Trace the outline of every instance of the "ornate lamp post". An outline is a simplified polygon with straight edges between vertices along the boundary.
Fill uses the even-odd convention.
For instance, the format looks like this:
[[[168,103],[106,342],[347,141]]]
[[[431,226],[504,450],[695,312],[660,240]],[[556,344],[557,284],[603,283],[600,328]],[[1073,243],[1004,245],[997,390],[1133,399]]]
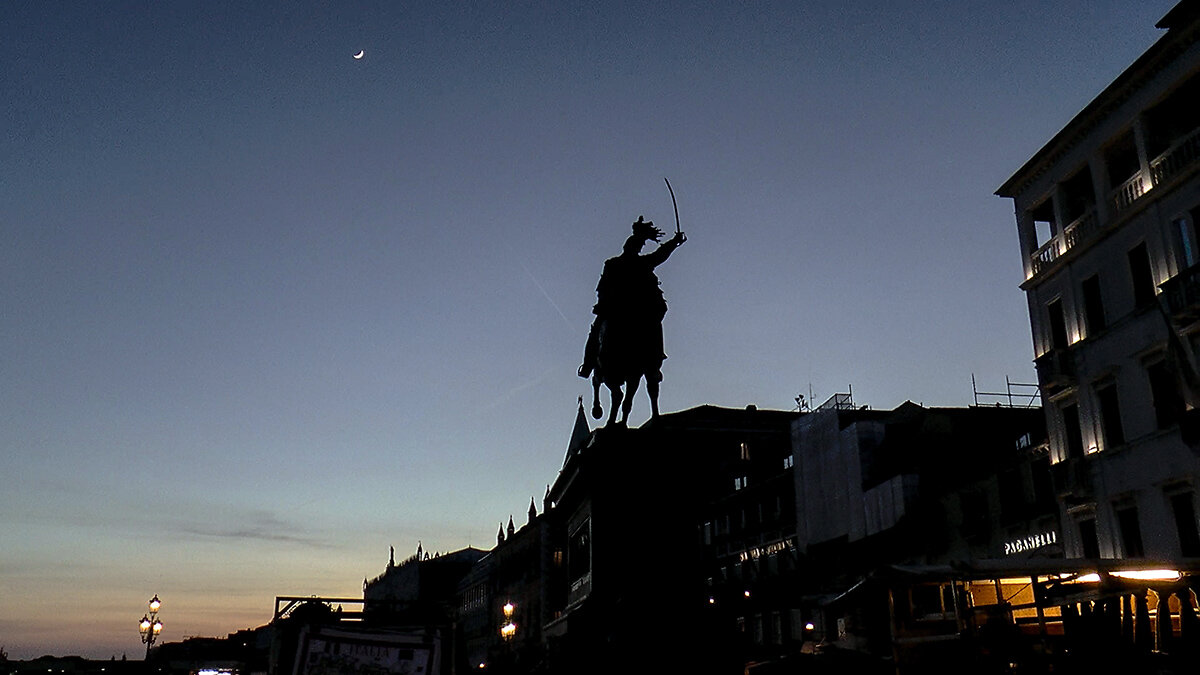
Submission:
[[[157,615],[161,602],[156,594],[148,603],[149,613],[143,616],[139,623],[139,630],[142,642],[146,644],[146,660],[149,660],[151,648],[159,635],[163,626],[162,622],[157,619]]]
[[[511,641],[515,635],[517,626],[512,620],[515,607],[510,601],[503,606],[503,611],[505,622],[500,631],[502,638],[506,641]]]

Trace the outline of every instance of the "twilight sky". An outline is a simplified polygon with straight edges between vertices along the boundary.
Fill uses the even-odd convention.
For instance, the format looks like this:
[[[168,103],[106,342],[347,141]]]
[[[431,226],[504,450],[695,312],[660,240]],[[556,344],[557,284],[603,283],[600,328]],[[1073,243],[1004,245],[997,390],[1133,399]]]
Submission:
[[[857,404],[970,404],[972,372],[984,390],[1035,379],[1012,204],[991,193],[1161,33],[1153,27],[1175,0],[750,2],[398,2],[355,3],[7,2],[0,14],[0,538],[0,645],[19,660],[47,653],[141,658],[135,623],[153,593],[163,598],[164,640],[223,634],[269,621],[275,595],[361,595],[362,579],[382,573],[389,550],[490,548],[500,521],[523,513],[557,474],[585,381],[577,377],[598,275],[639,214],[674,229],[664,175],[672,180],[688,242],[658,271],[667,298],[664,412],[705,404],[790,409],[799,392],[822,400],[852,384]],[[630,422],[649,417],[641,392]]]

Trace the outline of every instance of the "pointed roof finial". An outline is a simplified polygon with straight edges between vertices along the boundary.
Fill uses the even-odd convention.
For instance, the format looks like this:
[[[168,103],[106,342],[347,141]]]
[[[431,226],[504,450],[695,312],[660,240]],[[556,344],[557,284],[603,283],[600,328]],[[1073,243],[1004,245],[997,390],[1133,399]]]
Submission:
[[[582,397],[580,395],[576,418],[568,444],[566,456],[564,463],[572,456],[586,447],[591,435],[591,430],[588,425],[587,418],[584,409]]]
[[[504,544],[505,539],[504,525],[502,521],[499,526],[497,537],[497,545]]]
[[[507,535],[510,536],[514,535],[515,529],[512,515],[510,513],[510,516],[507,527]]]
[[[417,559],[420,560],[422,555],[422,543],[419,539],[417,550]]]
[[[395,567],[394,550],[394,546],[389,546],[390,552],[389,556],[389,560],[388,567]]]
[[[535,505],[535,501],[532,496],[528,512],[528,523],[532,523],[532,522],[537,516],[537,510]]]

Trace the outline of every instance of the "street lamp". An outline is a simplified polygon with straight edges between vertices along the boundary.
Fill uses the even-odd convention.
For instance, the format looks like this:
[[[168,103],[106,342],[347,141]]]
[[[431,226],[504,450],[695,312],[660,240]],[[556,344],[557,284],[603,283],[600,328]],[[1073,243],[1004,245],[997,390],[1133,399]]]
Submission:
[[[515,607],[510,601],[502,607],[505,619],[505,623],[500,630],[501,635],[506,641],[510,641],[515,635],[517,626],[512,620]]]
[[[146,660],[149,660],[151,648],[159,635],[163,627],[162,622],[157,619],[157,615],[158,611],[161,606],[161,602],[156,594],[148,603],[149,613],[143,616],[139,623],[139,630],[142,642],[146,644]]]

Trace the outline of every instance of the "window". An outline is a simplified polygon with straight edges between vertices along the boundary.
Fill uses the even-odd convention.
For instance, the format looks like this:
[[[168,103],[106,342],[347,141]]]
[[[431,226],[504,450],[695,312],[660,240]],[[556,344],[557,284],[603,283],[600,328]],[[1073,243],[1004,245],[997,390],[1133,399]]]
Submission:
[[[1151,390],[1157,429],[1167,428],[1178,422],[1184,407],[1183,401],[1175,378],[1164,360],[1147,367],[1147,373]]]
[[[1155,298],[1155,286],[1151,264],[1146,244],[1143,242],[1128,252],[1128,258],[1134,297],[1135,306],[1141,308],[1153,302]]]
[[[748,486],[748,478],[744,476],[739,476],[734,479],[734,490],[740,490]]]
[[[1077,404],[1073,403],[1062,407],[1061,411],[1064,428],[1064,438],[1068,458],[1084,456],[1084,449]]]
[[[1082,292],[1083,296],[1085,325],[1089,336],[1095,335],[1103,331],[1106,327],[1106,323],[1098,275],[1093,275],[1082,281]]]
[[[1198,530],[1192,494],[1188,492],[1172,495],[1170,501],[1176,524],[1182,557],[1200,557],[1200,530]]]
[[[1083,558],[1098,559],[1100,556],[1095,517],[1089,517],[1078,521],[1077,525],[1079,531]]]
[[[1061,184],[1062,211],[1068,226],[1089,212],[1094,208],[1095,196],[1091,173],[1088,167],[1084,166]]]
[[[744,461],[750,461],[750,453],[748,444],[745,442],[740,442],[740,459]]]
[[[794,465],[794,456],[790,454],[784,458],[783,463],[783,468],[786,469],[792,468]]]
[[[1124,444],[1125,438],[1119,408],[1115,383],[1110,382],[1096,388],[1096,395],[1100,410],[1102,428],[1106,447],[1114,447]]]
[[[1133,505],[1127,505],[1116,508],[1115,512],[1120,532],[1124,556],[1128,558],[1137,558],[1144,557],[1144,552],[1137,508]]]
[[[1181,269],[1189,268],[1198,263],[1196,235],[1194,228],[1194,213],[1189,217],[1180,217],[1173,221],[1178,246],[1179,264]]]
[[[1069,345],[1065,322],[1065,317],[1061,299],[1057,299],[1047,304],[1050,331],[1051,345],[1053,349],[1066,349]]]
[[[583,522],[569,538],[567,563],[568,567],[568,578],[573,583],[587,576],[590,572],[591,557],[590,552],[590,519]]]

